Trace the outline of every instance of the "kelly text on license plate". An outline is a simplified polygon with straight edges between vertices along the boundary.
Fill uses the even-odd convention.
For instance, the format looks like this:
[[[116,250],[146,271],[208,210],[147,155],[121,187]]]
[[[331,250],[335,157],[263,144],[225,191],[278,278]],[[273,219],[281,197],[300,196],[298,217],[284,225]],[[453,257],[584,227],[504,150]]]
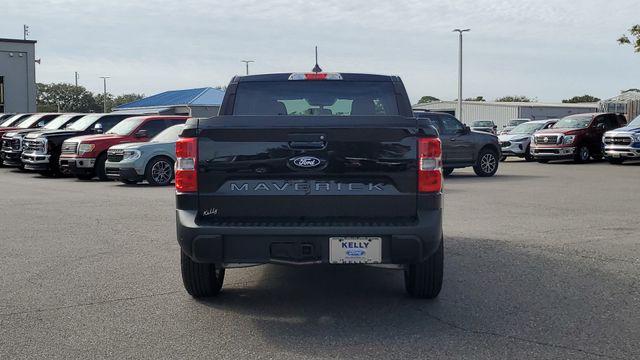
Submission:
[[[381,263],[381,251],[382,239],[379,237],[329,237],[329,257],[330,263],[336,264],[365,263]]]

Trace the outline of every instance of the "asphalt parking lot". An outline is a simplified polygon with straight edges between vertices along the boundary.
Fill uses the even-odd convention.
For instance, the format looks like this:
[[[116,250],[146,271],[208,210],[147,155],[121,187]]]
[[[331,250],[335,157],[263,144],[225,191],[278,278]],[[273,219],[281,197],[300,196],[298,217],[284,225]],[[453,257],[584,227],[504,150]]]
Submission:
[[[0,168],[0,359],[31,358],[299,358],[622,358],[640,358],[640,223],[637,216],[640,203],[640,163],[613,166],[603,162],[583,165],[528,163],[508,160],[494,178],[478,178],[469,170],[456,171],[446,182],[445,215],[445,279],[443,292],[436,301],[414,300],[404,294],[402,272],[364,267],[299,267],[269,266],[229,270],[222,295],[211,301],[195,301],[183,290],[179,270],[179,248],[175,239],[173,188],[122,185],[112,182],[81,182],[74,179],[48,179]]]

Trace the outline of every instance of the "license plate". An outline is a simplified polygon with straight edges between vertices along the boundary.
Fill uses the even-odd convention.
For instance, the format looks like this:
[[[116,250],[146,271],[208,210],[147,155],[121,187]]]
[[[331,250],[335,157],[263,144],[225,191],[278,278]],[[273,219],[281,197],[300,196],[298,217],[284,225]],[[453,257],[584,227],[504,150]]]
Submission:
[[[329,237],[329,259],[331,264],[354,264],[381,263],[381,247],[382,241],[381,237]]]
[[[620,157],[620,154],[618,153],[612,153],[611,155],[613,156],[611,157],[618,158]]]

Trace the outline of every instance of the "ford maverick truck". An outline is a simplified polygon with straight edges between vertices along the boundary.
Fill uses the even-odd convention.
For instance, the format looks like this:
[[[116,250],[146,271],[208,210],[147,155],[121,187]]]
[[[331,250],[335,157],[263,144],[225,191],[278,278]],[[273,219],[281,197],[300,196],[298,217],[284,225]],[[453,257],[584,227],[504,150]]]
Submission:
[[[399,77],[367,74],[314,72],[255,75],[233,78],[226,91],[219,116],[207,119],[193,119],[188,121],[176,145],[175,183],[177,204],[177,236],[180,247],[183,283],[188,293],[195,297],[216,296],[222,286],[226,269],[268,263],[299,265],[330,264],[334,266],[369,265],[403,270],[406,290],[412,297],[435,298],[442,287],[443,263],[441,142],[434,127],[420,125],[413,114],[410,101]]]

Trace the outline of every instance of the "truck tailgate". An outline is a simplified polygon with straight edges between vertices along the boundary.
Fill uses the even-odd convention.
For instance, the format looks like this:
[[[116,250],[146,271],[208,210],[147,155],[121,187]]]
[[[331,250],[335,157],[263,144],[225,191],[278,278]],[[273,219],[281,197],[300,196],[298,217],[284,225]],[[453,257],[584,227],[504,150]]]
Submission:
[[[290,116],[277,118],[259,116],[223,116],[198,121],[198,195],[199,219],[209,221],[224,219],[300,220],[322,219],[345,220],[369,219],[412,218],[416,216],[417,188],[417,136],[416,119],[397,116],[377,117],[323,117],[320,121],[316,118]]]

